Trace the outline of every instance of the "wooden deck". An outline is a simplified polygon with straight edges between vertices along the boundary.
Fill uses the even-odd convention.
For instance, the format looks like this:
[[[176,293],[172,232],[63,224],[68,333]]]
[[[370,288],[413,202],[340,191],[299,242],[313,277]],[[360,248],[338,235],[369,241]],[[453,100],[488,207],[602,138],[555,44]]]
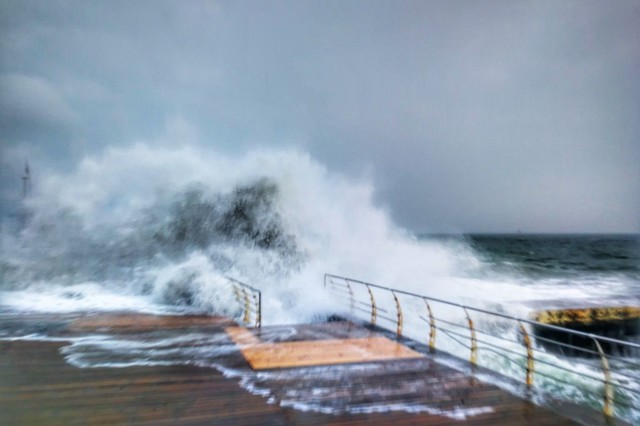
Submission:
[[[0,314],[0,364],[0,425],[105,424],[326,425],[407,425],[411,424],[434,425],[467,424],[482,425],[566,425],[579,424],[563,415],[521,399],[466,374],[442,365],[431,357],[391,341],[377,332],[346,322],[242,329],[224,318],[174,316],[124,315],[27,316]],[[9,340],[10,335],[30,333],[58,337],[60,341]],[[582,410],[582,415],[596,424],[602,423],[602,416]],[[251,358],[258,359],[259,371],[251,367]]]

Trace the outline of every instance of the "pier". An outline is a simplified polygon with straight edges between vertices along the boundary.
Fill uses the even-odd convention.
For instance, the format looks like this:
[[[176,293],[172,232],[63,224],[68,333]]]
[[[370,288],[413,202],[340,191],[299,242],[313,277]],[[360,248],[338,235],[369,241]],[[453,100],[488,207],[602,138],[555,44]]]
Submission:
[[[428,352],[428,347],[398,339],[375,328],[347,321],[324,323],[259,327],[245,327],[228,318],[200,316],[162,316],[126,313],[111,314],[35,315],[0,314],[3,336],[20,333],[46,334],[58,341],[38,341],[37,337],[0,340],[0,424],[14,425],[87,424],[135,424],[300,425],[410,424],[433,425],[467,424],[484,425],[547,425],[606,424],[601,413],[569,404],[542,407],[477,378],[476,374],[453,369]],[[136,345],[146,349],[136,357]]]

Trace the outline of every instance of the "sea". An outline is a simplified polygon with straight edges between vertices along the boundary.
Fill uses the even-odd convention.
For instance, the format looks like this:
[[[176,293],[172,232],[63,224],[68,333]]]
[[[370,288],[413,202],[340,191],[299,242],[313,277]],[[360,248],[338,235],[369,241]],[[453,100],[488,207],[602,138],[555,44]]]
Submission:
[[[488,270],[519,281],[522,285],[545,288],[554,287],[561,291],[568,290],[575,291],[575,298],[634,299],[640,298],[640,234],[532,234],[514,233],[512,234],[473,234],[461,236],[421,236],[426,240],[434,238],[445,241],[449,239],[465,241]]]
[[[324,286],[324,274],[333,274],[527,320],[536,309],[606,303],[640,306],[640,236],[636,234],[442,234],[412,232],[395,224],[387,208],[381,206],[371,179],[335,174],[304,152],[292,150],[258,151],[236,156],[190,147],[156,147],[142,143],[107,149],[99,155],[82,159],[72,171],[41,173],[30,194],[3,223],[0,239],[0,313],[18,314],[92,312],[131,312],[183,315],[196,313],[237,316],[238,307],[226,276],[261,289],[263,325],[324,321],[336,315],[349,315],[348,307]],[[536,384],[540,389],[598,407],[603,383],[573,378],[576,370],[601,378],[599,361],[564,359],[561,355],[545,354],[544,360],[562,365],[564,369],[551,372],[542,365]],[[640,423],[640,383],[637,357],[615,364],[622,386],[615,392],[621,402],[617,415]],[[407,303],[404,316],[417,322],[407,321],[406,335],[424,340],[424,307]],[[493,342],[507,350],[522,351],[516,323],[497,322],[483,325],[511,338],[511,343]],[[489,352],[480,355],[479,363],[506,376],[518,375],[507,361]],[[0,339],[48,339],[47,332],[6,330],[0,325]],[[154,362],[149,350],[114,341],[112,346],[142,354],[139,364]],[[465,324],[465,311],[450,308],[436,314],[452,323]],[[441,349],[465,360],[467,348],[452,341],[440,343]],[[100,348],[109,348],[109,337],[99,336]],[[81,362],[69,351],[69,362]],[[565,377],[562,383],[553,382],[553,376]],[[430,200],[418,200],[428,208]]]

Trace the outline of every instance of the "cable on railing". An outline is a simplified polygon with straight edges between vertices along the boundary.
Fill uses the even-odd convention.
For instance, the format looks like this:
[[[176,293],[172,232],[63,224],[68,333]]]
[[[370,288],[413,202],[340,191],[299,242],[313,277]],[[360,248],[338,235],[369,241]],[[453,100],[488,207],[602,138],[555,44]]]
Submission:
[[[397,327],[397,318],[392,318],[387,316],[381,315],[379,313],[378,318],[380,318],[386,320],[396,325]]]
[[[377,313],[376,314],[376,318],[379,318],[387,320],[395,324],[397,323],[397,318],[393,318]],[[361,312],[367,314],[371,314],[371,309],[364,309],[354,305],[353,310]],[[385,310],[380,309],[382,308],[377,307],[376,306],[376,311],[381,311],[388,312]],[[368,304],[362,303],[362,305],[370,308],[372,307]]]
[[[370,314],[370,309],[364,309],[357,306],[355,306],[352,308],[356,311],[358,311],[366,314]],[[389,318],[390,321],[395,322],[395,320]],[[386,317],[385,319],[387,319]]]
[[[465,308],[472,311],[510,320],[515,321],[520,321],[527,324],[562,332],[584,337],[591,339],[593,335],[589,333],[573,330],[550,324],[541,323],[536,321],[519,318],[498,312],[494,312],[483,309],[471,307],[437,298],[429,297],[406,291],[382,286],[350,278],[342,277],[330,274],[325,274],[325,286],[327,277],[345,280],[353,284],[368,285],[374,288],[395,292],[397,294],[401,294],[418,298],[424,298],[428,300],[463,309]],[[603,336],[597,336],[598,340],[602,342],[607,342],[624,346],[640,350],[640,343],[629,342]]]
[[[624,357],[612,354],[609,354],[608,357],[609,360],[618,362],[623,363],[630,366],[635,367],[640,370],[640,363],[636,361],[637,362],[634,362],[627,357],[626,358]],[[640,357],[636,356],[635,359],[640,361]]]
[[[351,294],[348,290],[347,287],[342,287],[338,288],[335,288],[332,290],[338,293],[346,295],[350,295]]]
[[[494,348],[502,351],[508,353],[515,355],[524,359],[526,357],[521,353],[517,352],[510,349],[504,348],[490,342],[481,339],[477,339],[475,344],[479,343],[483,345],[476,345],[476,350],[487,350],[492,352],[496,352],[491,348]],[[461,338],[468,338],[468,336],[451,330],[440,328],[441,331],[446,334],[453,339],[451,336],[452,334]],[[469,349],[472,349],[472,345],[465,345],[464,346]],[[512,358],[504,357],[510,359]]]
[[[544,359],[539,358],[537,362],[568,373],[578,375],[588,379],[604,383],[604,380],[595,377],[584,373],[580,373],[565,367],[545,361]],[[477,342],[484,344],[486,346],[480,346],[477,348],[488,350],[502,356],[502,355],[489,348],[490,347],[519,356],[524,356],[519,353],[506,348],[500,347],[485,340],[477,339]],[[458,336],[465,339],[467,336],[457,332],[440,327],[440,329],[452,339],[461,344],[463,343],[458,340],[450,336],[452,335]],[[616,382],[617,387],[624,389],[636,394],[640,394],[640,392],[631,388],[629,388]],[[630,379],[636,379],[636,376],[629,376],[623,373],[616,373],[620,376]],[[459,325],[448,321],[440,320],[441,322],[445,322],[456,327],[465,328],[465,327]],[[543,351],[533,348],[533,351],[544,353]],[[484,332],[482,333],[491,337],[497,337]],[[472,346],[462,345],[468,349]],[[506,339],[506,341],[513,343],[513,341]],[[511,360],[511,358],[505,357],[507,359]]]
[[[539,336],[536,336],[536,340],[541,342],[545,342],[559,347],[564,348],[570,349],[574,351],[595,356],[599,356],[598,352],[596,351],[584,348],[567,343],[562,342],[555,340]]]
[[[519,362],[508,356],[500,352],[496,349],[513,354],[519,357],[524,358],[521,354],[507,349],[501,348],[488,342],[479,339],[478,342],[486,344],[486,347],[480,346],[479,348],[490,352],[504,359],[517,366],[522,367]],[[585,374],[576,372],[572,370],[541,361],[539,361],[550,366],[564,371],[573,374],[601,383],[605,383],[605,380],[596,378]],[[441,328],[441,331],[451,339],[469,350],[471,347],[460,340],[452,336],[453,335],[465,338],[463,334]],[[539,375],[570,386],[576,387],[575,383],[568,382],[557,378],[557,377],[542,373],[538,373]],[[583,389],[584,392],[595,396],[600,395],[588,389]],[[634,390],[621,385],[618,386],[622,388],[634,392]],[[631,405],[625,404],[625,406],[634,407]]]
[[[437,320],[441,323],[443,323],[449,325],[453,327],[460,328],[466,330],[468,330],[469,329],[468,324],[461,324],[446,320],[440,317],[436,317]]]
[[[462,346],[467,349],[470,349],[470,346],[463,342],[463,341],[451,336],[451,334],[457,335],[462,337],[466,337],[459,334],[446,329],[440,328],[440,331],[449,338]]]
[[[519,340],[513,339],[502,336],[496,336],[496,334],[491,332],[487,331],[481,329],[476,326],[476,332],[483,335],[493,337],[497,337],[502,341],[519,345],[523,344],[521,340]]]
[[[422,320],[429,323],[429,351],[436,351],[436,335],[438,328],[447,337],[470,351],[469,362],[476,366],[479,349],[492,352],[525,369],[525,383],[529,387],[534,386],[534,374],[575,387],[575,383],[566,382],[535,368],[537,363],[597,382],[604,384],[602,395],[604,402],[603,412],[608,418],[613,416],[614,387],[629,392],[633,395],[640,396],[640,390],[624,385],[628,381],[638,381],[638,376],[629,374],[626,370],[616,372],[614,378],[609,360],[613,360],[627,366],[638,367],[640,364],[624,357],[615,355],[605,355],[602,345],[607,344],[614,348],[620,348],[625,354],[640,350],[640,344],[574,330],[477,308],[426,296],[352,279],[329,274],[324,274],[325,287],[329,281],[334,290],[342,293],[341,288],[347,287],[353,313],[354,297],[353,284],[366,286],[371,304],[360,302],[371,310],[357,309],[370,315],[370,322],[375,325],[378,317],[396,324],[396,335],[402,336],[404,318],[399,295],[422,298],[428,310],[428,319],[418,316]],[[570,369],[546,360],[544,355],[548,352],[534,346],[533,339],[525,325],[550,330],[585,339],[594,340],[597,351],[536,335],[536,341],[544,342],[584,354],[599,356],[604,379],[597,378],[583,372]],[[516,322],[521,338],[515,341],[478,328],[474,324],[469,312],[474,312]],[[463,310],[466,318],[467,326],[442,319],[435,316],[430,302],[452,306]],[[373,288],[390,292],[394,299],[396,310],[396,319],[381,315],[379,311],[388,312],[376,304]],[[518,360],[525,359],[525,355],[477,338],[477,333],[522,345],[526,351],[526,367]],[[436,321],[457,328],[467,328],[470,333],[466,336],[450,329],[436,326]],[[617,404],[638,409],[637,404],[633,405],[634,398],[629,401],[621,400]],[[503,353],[510,353],[518,357],[517,361]],[[586,393],[596,395],[593,391],[582,389]],[[465,343],[463,339],[469,339],[470,344]]]
[[[591,390],[587,388],[578,388],[575,382],[571,382],[542,372],[538,372],[537,375],[567,386],[572,387],[579,390],[579,391],[594,397],[601,397],[601,393],[596,392]],[[594,381],[601,382],[601,379],[593,379]]]

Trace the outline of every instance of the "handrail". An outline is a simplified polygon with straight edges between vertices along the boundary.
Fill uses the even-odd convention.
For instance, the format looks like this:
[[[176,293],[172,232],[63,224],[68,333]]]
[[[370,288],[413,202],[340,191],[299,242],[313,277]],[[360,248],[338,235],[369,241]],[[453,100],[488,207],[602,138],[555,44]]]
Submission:
[[[358,308],[357,310],[369,315],[369,321],[376,326],[376,319],[381,318],[391,323],[389,330],[395,325],[397,335],[401,338],[403,327],[411,312],[402,309],[400,295],[417,300],[421,299],[426,305],[428,320],[416,312],[415,316],[429,325],[428,341],[429,351],[436,351],[436,330],[440,330],[444,336],[469,350],[469,362],[474,366],[478,361],[478,350],[495,353],[524,369],[524,377],[518,377],[529,389],[535,385],[534,374],[547,379],[554,379],[559,383],[572,384],[552,377],[535,368],[536,363],[549,368],[555,368],[600,384],[603,412],[607,418],[615,417],[614,396],[621,392],[626,392],[627,397],[617,401],[617,406],[629,408],[634,411],[634,416],[640,416],[640,389],[630,387],[629,383],[640,382],[640,376],[635,372],[640,370],[640,360],[606,354],[602,349],[601,343],[613,344],[632,353],[640,352],[640,344],[592,334],[470,306],[441,299],[332,274],[325,274],[323,284],[339,291],[341,287],[349,290],[338,292],[348,296],[351,308],[357,302],[371,309],[370,311]],[[549,360],[548,352],[533,343],[537,340],[549,342],[561,347],[570,346],[574,350],[587,354],[599,356],[603,379],[597,378],[580,370],[572,369]],[[518,342],[500,335],[479,329],[469,313],[486,315],[513,323],[515,332],[519,335]],[[588,339],[594,342],[596,351],[544,338],[536,338],[525,326],[546,329]],[[436,317],[435,303],[460,309],[467,326]],[[375,289],[389,293],[388,306],[395,306],[396,318],[380,315],[382,298],[373,296]],[[475,333],[481,333],[504,342],[518,343],[523,353],[519,354],[510,349],[493,344],[477,338]],[[466,336],[468,344],[453,336],[466,337],[462,334],[455,332],[455,327],[466,328],[470,334]],[[616,361],[622,365],[633,367],[620,372],[621,365],[612,366],[611,361]],[[355,299],[360,295],[369,299],[371,304]],[[366,287],[366,292],[356,292],[357,286]],[[590,389],[582,389],[586,393],[593,394]],[[353,308],[350,313],[355,316]]]
[[[229,277],[225,277],[232,286],[236,300],[241,307],[242,311],[241,319],[244,324],[252,324],[256,327],[260,329],[262,320],[261,303],[262,302],[261,291],[236,279]],[[251,320],[251,314],[254,313],[254,321]],[[252,306],[251,300],[253,300],[253,304]]]
[[[516,317],[501,313],[468,306],[436,298],[426,296],[402,290],[369,283],[355,279],[340,276],[331,274],[325,274],[325,288],[327,278],[333,278],[345,280],[345,282],[353,283],[376,288],[409,296],[411,296],[444,304],[481,313],[521,322],[563,332],[567,332],[584,337],[591,338],[595,337],[600,341],[618,344],[623,344],[635,349],[640,349],[640,344],[636,344],[632,342],[628,342],[602,336],[598,336],[588,333],[568,329],[562,327]]]

